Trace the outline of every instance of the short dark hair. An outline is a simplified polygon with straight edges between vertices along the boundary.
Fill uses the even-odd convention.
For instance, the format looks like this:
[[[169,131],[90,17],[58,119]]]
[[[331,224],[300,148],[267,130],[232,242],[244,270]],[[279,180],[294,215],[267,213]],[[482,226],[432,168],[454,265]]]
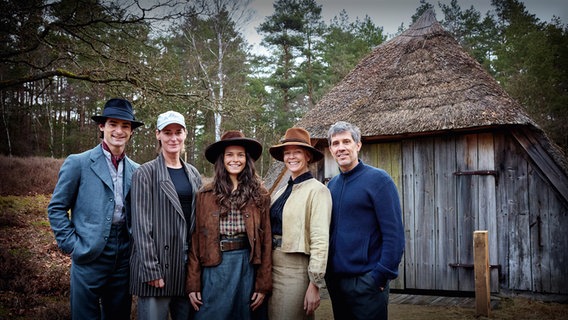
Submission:
[[[350,123],[343,121],[338,121],[329,128],[327,137],[328,141],[328,144],[331,145],[331,140],[334,135],[347,131],[350,132],[353,139],[355,143],[360,143],[361,141],[361,133],[360,129],[356,126]]]

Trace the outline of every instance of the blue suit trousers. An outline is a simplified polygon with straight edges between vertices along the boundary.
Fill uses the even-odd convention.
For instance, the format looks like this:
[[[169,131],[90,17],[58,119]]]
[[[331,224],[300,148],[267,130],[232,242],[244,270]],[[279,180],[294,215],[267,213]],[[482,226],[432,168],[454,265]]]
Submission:
[[[115,320],[130,320],[132,298],[129,292],[129,269],[130,239],[125,225],[113,225],[104,249],[98,258],[91,262],[84,264],[72,263],[71,272],[71,290],[70,295],[72,319]]]

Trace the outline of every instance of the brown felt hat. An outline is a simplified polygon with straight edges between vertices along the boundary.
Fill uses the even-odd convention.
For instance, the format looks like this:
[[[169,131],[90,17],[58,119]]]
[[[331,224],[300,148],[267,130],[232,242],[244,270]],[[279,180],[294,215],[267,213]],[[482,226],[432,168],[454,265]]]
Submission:
[[[309,132],[303,128],[297,127],[287,129],[285,134],[284,139],[281,140],[281,144],[275,145],[269,148],[269,151],[273,158],[279,161],[283,161],[283,150],[285,146],[300,146],[310,152],[312,156],[311,163],[316,162],[320,160],[324,157],[323,153],[318,150],[311,145]]]
[[[206,148],[205,152],[205,156],[208,161],[213,164],[215,163],[219,155],[224,152],[225,148],[228,146],[243,146],[248,154],[249,154],[254,161],[258,160],[262,153],[262,146],[256,139],[246,138],[242,132],[236,130],[232,130],[226,132],[222,135],[220,140],[216,142],[211,144]]]

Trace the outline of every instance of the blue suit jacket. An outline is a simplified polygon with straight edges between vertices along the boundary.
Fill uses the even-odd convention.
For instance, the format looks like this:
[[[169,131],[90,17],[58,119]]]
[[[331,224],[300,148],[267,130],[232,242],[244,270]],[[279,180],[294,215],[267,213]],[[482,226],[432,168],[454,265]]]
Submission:
[[[75,263],[88,263],[96,259],[104,249],[111,229],[114,207],[114,200],[113,183],[102,147],[99,143],[95,148],[79,154],[70,155],[64,162],[60,170],[58,180],[48,207],[48,217],[58,245],[63,252],[70,254]],[[130,221],[130,190],[132,173],[139,165],[125,156],[124,161],[124,206],[128,226]]]

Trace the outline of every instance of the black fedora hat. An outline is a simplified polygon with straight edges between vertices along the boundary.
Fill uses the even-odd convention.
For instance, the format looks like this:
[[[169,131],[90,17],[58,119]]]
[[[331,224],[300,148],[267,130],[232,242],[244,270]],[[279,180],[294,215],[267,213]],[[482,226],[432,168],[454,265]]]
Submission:
[[[105,105],[103,110],[103,114],[99,116],[92,116],[91,118],[98,123],[103,124],[105,123],[107,118],[111,118],[123,120],[130,121],[132,129],[134,129],[140,126],[144,125],[144,123],[137,121],[134,116],[132,104],[128,100],[116,98],[114,98],[107,101]]]
[[[211,144],[206,148],[205,153],[205,157],[209,162],[214,164],[218,158],[219,154],[223,153],[226,147],[235,145],[244,147],[246,151],[251,157],[255,161],[259,159],[262,153],[262,146],[256,139],[246,138],[242,132],[234,130],[225,132],[222,136],[220,140]]]

